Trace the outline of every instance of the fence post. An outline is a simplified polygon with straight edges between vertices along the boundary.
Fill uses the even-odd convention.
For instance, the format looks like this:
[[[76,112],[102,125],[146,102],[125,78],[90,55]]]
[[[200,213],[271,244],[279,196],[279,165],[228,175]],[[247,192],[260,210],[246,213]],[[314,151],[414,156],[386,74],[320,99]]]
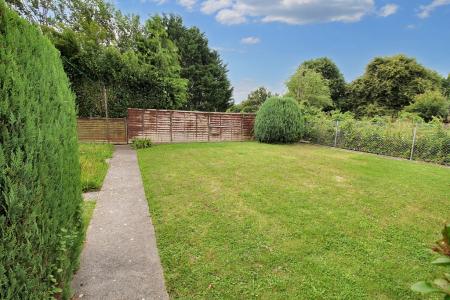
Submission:
[[[241,114],[241,121],[240,136],[240,141],[243,141],[244,140],[243,135],[243,128],[244,118],[244,114]]]
[[[210,140],[210,115],[208,112],[208,143]]]
[[[140,110],[142,111],[141,118],[141,137],[145,136],[144,135],[144,112],[145,114],[144,109]]]
[[[415,148],[416,138],[417,130],[417,126],[415,123],[413,131],[413,138],[412,143],[410,156],[410,160],[413,160],[413,156]]]
[[[337,147],[337,142],[339,130],[339,121],[336,121],[335,137],[334,142],[334,147]]]
[[[171,111],[170,114],[170,142],[173,142],[173,132],[172,125],[173,127],[172,122],[173,122],[172,119],[173,115],[173,111]]]

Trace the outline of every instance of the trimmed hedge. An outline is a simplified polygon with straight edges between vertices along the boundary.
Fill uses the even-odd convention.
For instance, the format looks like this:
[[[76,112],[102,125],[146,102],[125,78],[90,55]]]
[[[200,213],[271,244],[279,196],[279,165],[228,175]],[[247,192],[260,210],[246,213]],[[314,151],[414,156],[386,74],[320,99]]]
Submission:
[[[76,131],[76,117],[74,99],[58,53],[49,40],[43,36],[38,28],[29,24],[6,6],[4,1],[0,0],[0,238],[0,299],[30,299],[69,298],[72,274],[77,265],[82,242],[80,170],[78,156],[78,145]]]
[[[287,97],[272,97],[263,103],[256,116],[254,129],[255,137],[258,141],[268,143],[292,143],[299,142],[304,130],[302,113],[299,104],[294,99]]]

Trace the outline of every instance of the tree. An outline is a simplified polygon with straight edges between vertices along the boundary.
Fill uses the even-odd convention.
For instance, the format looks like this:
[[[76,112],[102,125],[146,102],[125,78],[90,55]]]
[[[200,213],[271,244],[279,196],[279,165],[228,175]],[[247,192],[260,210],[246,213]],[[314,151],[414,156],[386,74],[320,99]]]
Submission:
[[[81,208],[82,204],[74,96],[70,90],[69,81],[64,71],[58,52],[40,30],[19,17],[5,6],[4,0],[0,1],[0,148],[0,299],[69,299],[71,279],[76,267],[83,240],[83,233],[81,219]]]
[[[415,96],[414,102],[405,108],[405,111],[409,112],[416,113],[426,121],[430,121],[433,117],[437,117],[445,119],[449,116],[450,101],[447,97],[443,96],[439,91],[428,91],[423,94]]]
[[[443,93],[445,96],[450,98],[450,75],[449,73],[446,79],[443,79]]]
[[[79,116],[105,116],[105,101],[107,101],[109,116],[116,117],[125,117],[127,107],[177,109],[182,107],[186,100],[187,81],[180,76],[181,70],[177,48],[170,39],[160,17],[156,16],[149,19],[141,26],[137,17],[124,17],[109,6],[104,6],[102,15],[89,7],[79,6],[72,16],[79,15],[78,19],[71,21],[73,27],[65,27],[62,32],[52,31],[50,35],[55,45],[61,52],[65,67],[77,97]],[[121,23],[121,29],[116,32],[115,23],[116,17]]]
[[[264,87],[259,87],[259,88],[253,91],[248,95],[247,99],[241,102],[240,104],[234,105],[227,110],[230,112],[236,112],[253,113],[257,112],[260,107],[268,98],[272,97],[272,93]]]
[[[345,96],[346,84],[344,77],[335,63],[330,59],[326,57],[321,57],[323,58],[319,58],[306,61],[301,64],[300,68],[305,69],[309,69],[321,74],[323,78],[327,80],[328,85],[330,89],[330,95],[333,102],[336,107],[340,108],[342,99]]]
[[[196,27],[187,28],[183,25],[182,17],[171,15],[167,15],[163,17],[163,22],[167,30],[170,39],[173,40],[179,51],[181,62],[181,76],[188,80],[188,92],[187,101],[184,107],[189,110],[218,111],[224,111],[232,105],[232,89],[229,81],[227,77],[227,68],[216,51],[209,48],[208,41],[204,34]]]
[[[65,70],[70,79],[72,88],[76,95],[79,116],[106,116],[106,101],[110,117],[125,117],[127,107],[177,109],[183,107],[187,96],[187,81],[181,77],[181,69],[177,48],[169,37],[161,18],[156,16],[141,24],[138,16],[125,16],[110,3],[103,0],[75,0],[71,1],[57,0],[20,1],[9,0],[12,6],[33,22],[41,26],[42,31],[48,35],[61,53]]]
[[[395,113],[401,110],[406,106],[412,103],[416,95],[422,94],[428,90],[440,90],[442,85],[442,79],[437,73],[426,68],[420,64],[415,59],[400,55],[389,57],[378,57],[369,63],[363,76],[357,79],[350,84],[349,91],[344,107],[354,111],[361,111],[363,106],[373,104]]]
[[[292,76],[286,84],[288,89],[288,96],[294,98],[300,103],[310,106],[318,108],[324,108],[332,105],[332,102],[330,94],[330,89],[325,79],[318,73],[312,70],[299,67],[295,74]]]

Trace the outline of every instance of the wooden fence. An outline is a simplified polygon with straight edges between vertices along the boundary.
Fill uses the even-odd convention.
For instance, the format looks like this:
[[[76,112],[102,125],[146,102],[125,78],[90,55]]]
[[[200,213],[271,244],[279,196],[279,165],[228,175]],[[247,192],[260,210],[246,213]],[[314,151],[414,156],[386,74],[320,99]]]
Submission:
[[[125,144],[128,142],[127,133],[127,122],[126,118],[92,118],[88,119],[78,119],[77,124],[78,133],[78,137],[79,141],[88,142],[102,142],[118,144]]]
[[[228,141],[244,141],[253,139],[253,127],[256,114],[225,113],[202,112],[167,110],[143,109],[128,109],[128,140],[130,141],[135,138],[148,138],[157,143],[186,142],[205,142]]]

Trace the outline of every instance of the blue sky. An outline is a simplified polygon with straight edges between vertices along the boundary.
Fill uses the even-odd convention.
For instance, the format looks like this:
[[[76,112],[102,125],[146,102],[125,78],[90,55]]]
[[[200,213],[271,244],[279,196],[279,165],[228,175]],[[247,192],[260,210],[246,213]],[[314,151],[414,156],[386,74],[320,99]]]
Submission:
[[[326,56],[334,60],[349,82],[362,74],[367,63],[375,56],[385,56],[401,53],[418,58],[419,62],[446,76],[450,71],[450,0],[272,0],[115,0],[114,3],[125,13],[139,14],[144,20],[152,15],[165,12],[178,14],[182,16],[186,25],[199,27],[207,35],[211,47],[217,49],[228,66],[230,79],[234,88],[234,96],[236,104],[244,100],[250,91],[260,86],[265,86],[275,92],[281,93],[285,91],[284,83],[302,61],[313,58]]]

